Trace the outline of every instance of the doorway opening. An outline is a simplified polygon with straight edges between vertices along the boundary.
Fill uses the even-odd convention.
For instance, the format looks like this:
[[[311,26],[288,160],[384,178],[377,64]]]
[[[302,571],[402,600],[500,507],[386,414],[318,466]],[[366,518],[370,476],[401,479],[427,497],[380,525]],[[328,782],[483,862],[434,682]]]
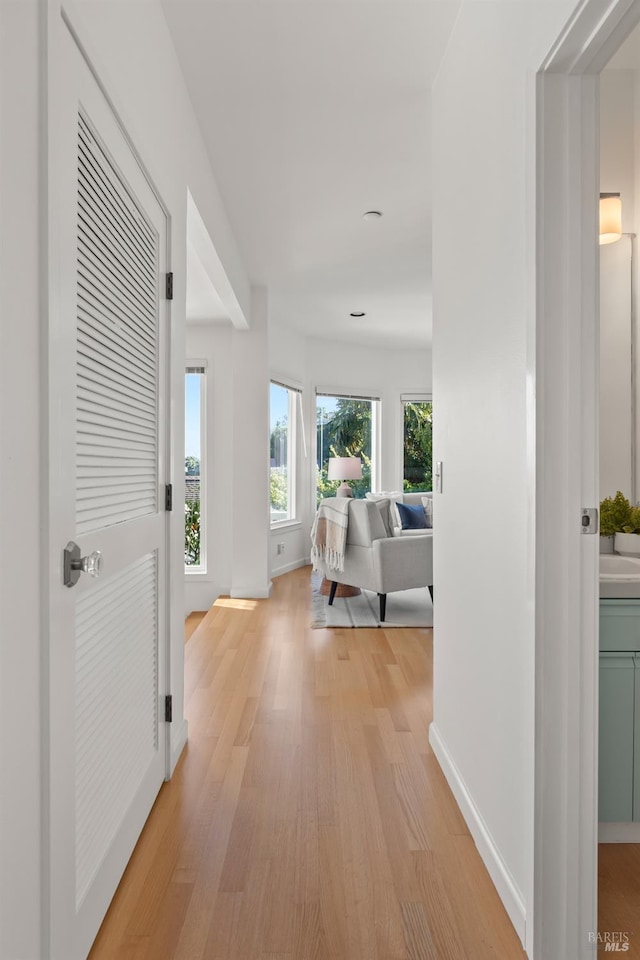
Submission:
[[[634,523],[640,520],[637,461],[637,388],[637,283],[636,226],[640,184],[637,153],[640,142],[640,27],[636,27],[600,74],[600,397],[599,466],[601,509],[598,778],[598,931],[601,942],[621,943],[630,957],[640,956],[640,807],[640,635],[640,546]]]
[[[534,956],[594,957],[598,951],[597,880],[598,800],[599,537],[581,535],[595,530],[581,526],[585,508],[596,507],[599,500],[599,312],[598,197],[601,189],[599,153],[599,80],[601,72],[640,20],[640,3],[613,3],[603,15],[602,4],[594,1],[581,6],[541,68],[538,78],[537,252],[536,373],[536,753],[534,921]]]

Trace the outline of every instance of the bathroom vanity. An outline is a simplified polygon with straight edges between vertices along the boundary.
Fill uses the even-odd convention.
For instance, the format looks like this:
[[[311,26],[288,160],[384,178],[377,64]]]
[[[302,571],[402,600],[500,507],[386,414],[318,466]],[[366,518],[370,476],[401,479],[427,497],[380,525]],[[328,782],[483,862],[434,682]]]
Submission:
[[[640,823],[640,559],[603,555],[601,559],[600,582],[600,702],[599,725],[599,822],[604,823]]]

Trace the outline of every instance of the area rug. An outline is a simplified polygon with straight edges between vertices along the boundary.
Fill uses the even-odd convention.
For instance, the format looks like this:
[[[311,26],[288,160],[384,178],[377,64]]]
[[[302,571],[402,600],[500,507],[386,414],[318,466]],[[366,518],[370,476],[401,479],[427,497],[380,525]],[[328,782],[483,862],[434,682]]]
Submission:
[[[312,616],[311,627],[316,628],[378,628],[433,627],[433,608],[429,592],[426,587],[387,594],[386,619],[382,624],[379,620],[379,600],[376,593],[364,589],[359,596],[348,598],[335,598],[332,607],[328,603],[328,597],[320,594],[321,574],[314,572],[311,576],[312,600]]]

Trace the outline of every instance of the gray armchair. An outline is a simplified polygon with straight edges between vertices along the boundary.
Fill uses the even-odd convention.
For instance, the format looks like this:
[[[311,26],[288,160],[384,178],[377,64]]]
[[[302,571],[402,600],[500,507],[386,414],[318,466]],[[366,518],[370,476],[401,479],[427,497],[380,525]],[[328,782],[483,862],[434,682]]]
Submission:
[[[388,510],[388,501],[373,501],[352,499],[349,505],[344,570],[338,571],[321,564],[323,574],[332,583],[328,604],[333,604],[338,582],[377,592],[380,602],[380,620],[384,622],[386,613],[386,598],[388,593],[419,587],[427,587],[433,600],[433,548],[432,529],[426,530],[424,536],[400,537],[390,535],[384,510]]]

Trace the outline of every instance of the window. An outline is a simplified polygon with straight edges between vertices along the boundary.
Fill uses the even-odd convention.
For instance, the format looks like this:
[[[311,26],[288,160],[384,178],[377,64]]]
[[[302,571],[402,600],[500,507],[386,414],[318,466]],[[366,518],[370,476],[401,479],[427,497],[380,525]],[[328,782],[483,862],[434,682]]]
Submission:
[[[294,520],[296,516],[295,480],[296,472],[296,412],[301,396],[301,391],[272,380],[270,387],[270,507],[271,524],[275,524]]]
[[[191,365],[186,367],[185,380],[185,567],[187,572],[205,572],[205,521],[204,504],[205,454],[204,432],[205,426],[205,366]]]
[[[432,401],[425,395],[406,395],[401,398],[403,409],[403,490],[408,491],[432,491]]]
[[[334,496],[340,482],[327,480],[328,462],[331,457],[355,456],[362,459],[362,480],[349,481],[355,498],[362,498],[378,485],[376,467],[378,440],[379,398],[336,395],[324,392],[317,394],[316,401],[317,454],[316,493],[317,504],[322,498]]]

